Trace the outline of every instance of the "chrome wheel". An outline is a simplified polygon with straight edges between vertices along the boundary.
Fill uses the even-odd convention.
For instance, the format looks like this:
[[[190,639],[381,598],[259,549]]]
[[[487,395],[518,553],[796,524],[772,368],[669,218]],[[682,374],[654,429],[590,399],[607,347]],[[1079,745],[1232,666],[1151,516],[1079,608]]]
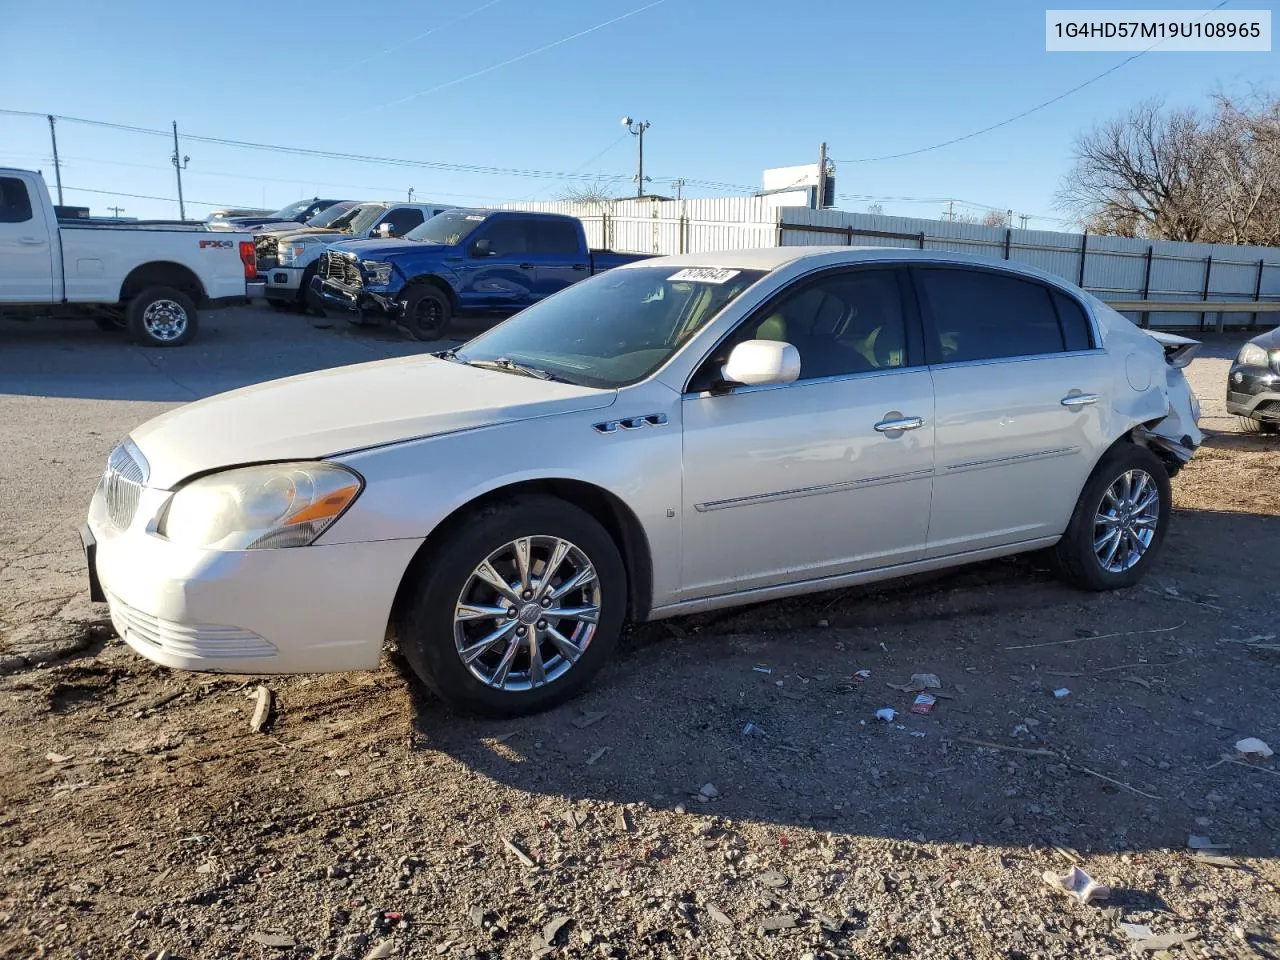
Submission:
[[[453,618],[455,650],[470,673],[487,686],[504,691],[524,691],[545,685],[566,674],[584,654],[596,632],[601,610],[601,590],[597,574],[588,556],[575,544],[555,536],[530,536],[511,541],[489,555],[469,576],[456,602]]]
[[[182,305],[175,301],[167,299],[157,299],[146,306],[142,318],[142,324],[147,334],[156,340],[167,342],[176,340],[183,336],[188,326],[188,315]]]
[[[1112,573],[1120,573],[1132,569],[1142,558],[1153,542],[1160,518],[1160,491],[1152,476],[1142,469],[1130,469],[1119,475],[1105,491],[1095,514],[1094,527],[1094,553],[1103,570]]]

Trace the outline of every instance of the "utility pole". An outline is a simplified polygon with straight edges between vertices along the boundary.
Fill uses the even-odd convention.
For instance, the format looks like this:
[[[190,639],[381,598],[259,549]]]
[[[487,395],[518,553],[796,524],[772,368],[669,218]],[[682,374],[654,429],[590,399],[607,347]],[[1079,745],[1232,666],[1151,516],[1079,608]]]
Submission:
[[[415,188],[411,186],[408,190],[407,198],[408,202],[412,202],[415,191]]]
[[[949,199],[948,204],[947,218],[948,222],[954,222],[954,201]]]
[[[181,174],[189,162],[189,156],[180,156],[177,126],[175,121],[173,121],[174,150],[171,159],[176,171],[179,208],[181,220],[185,220],[185,210]]]
[[[827,145],[824,141],[820,146],[820,158],[818,166],[818,175],[816,193],[816,208],[820,210],[825,208],[827,200],[826,195],[826,178],[825,173],[827,161]]]
[[[637,187],[637,198],[642,198],[644,194],[644,187],[645,179],[643,169],[644,156],[643,151],[643,140],[645,131],[652,125],[646,121],[634,122],[630,116],[624,116],[621,121],[622,125],[634,136],[638,138],[638,167],[636,179]]]
[[[684,179],[679,179],[672,181],[671,186],[677,193],[677,200],[682,200],[682,189],[686,182]]]
[[[125,211],[125,208],[118,206],[110,206],[105,209],[110,210],[115,218],[119,218],[120,214]]]
[[[1026,229],[1029,218],[1029,215],[1025,214],[1020,214],[1019,217],[1021,221],[1021,228]]]
[[[1006,214],[1007,213],[1005,225],[1006,227],[1011,228],[1013,224],[1013,212],[1011,208],[1006,210]]]
[[[48,115],[48,119],[52,144],[53,158],[55,169],[56,186],[58,197],[58,205],[63,205],[63,191],[60,174],[60,164],[56,139],[55,122],[55,117],[52,115]]]

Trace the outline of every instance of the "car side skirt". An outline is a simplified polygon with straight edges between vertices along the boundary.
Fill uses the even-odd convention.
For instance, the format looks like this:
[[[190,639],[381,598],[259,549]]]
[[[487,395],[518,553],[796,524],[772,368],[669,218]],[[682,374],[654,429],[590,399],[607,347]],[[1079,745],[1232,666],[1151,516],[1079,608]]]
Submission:
[[[715,610],[892,579],[1051,547],[1060,540],[1061,536],[1053,536],[890,566],[844,574],[798,581],[682,601],[651,609],[648,619],[654,620]]]

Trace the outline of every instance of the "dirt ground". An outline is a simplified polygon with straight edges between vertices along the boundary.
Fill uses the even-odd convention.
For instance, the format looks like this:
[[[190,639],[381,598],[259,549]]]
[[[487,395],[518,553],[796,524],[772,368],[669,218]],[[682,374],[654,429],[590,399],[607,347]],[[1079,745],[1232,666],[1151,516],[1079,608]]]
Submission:
[[[393,653],[377,673],[268,678],[186,675],[150,665],[102,629],[83,652],[0,679],[0,956],[8,958],[416,958],[1007,957],[1280,957],[1280,762],[1241,758],[1234,743],[1255,736],[1280,749],[1277,668],[1280,664],[1280,439],[1238,435],[1206,405],[1213,435],[1174,484],[1177,510],[1161,562],[1141,586],[1108,595],[1082,594],[1057,583],[1035,557],[995,562],[959,572],[636,627],[620,656],[578,701],[534,718],[502,723],[454,715],[419,691]],[[1111,891],[1085,906],[1044,881],[1077,865]],[[915,693],[894,688],[919,673],[935,673],[943,685],[931,714],[909,712]],[[258,682],[275,691],[275,712],[265,733],[249,730]],[[1215,850],[1188,850],[1190,836],[1209,838]]]

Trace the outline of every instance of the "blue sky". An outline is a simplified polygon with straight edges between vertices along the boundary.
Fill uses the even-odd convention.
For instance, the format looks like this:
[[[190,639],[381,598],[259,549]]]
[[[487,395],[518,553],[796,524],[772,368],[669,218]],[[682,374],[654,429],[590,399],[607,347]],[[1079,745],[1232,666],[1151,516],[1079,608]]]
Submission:
[[[456,2],[319,0],[290,4],[63,0],[9,5],[0,37],[0,106],[165,129],[173,119],[188,133],[324,150],[527,170],[632,175],[635,144],[618,123],[623,113],[648,121],[645,170],[661,193],[673,177],[758,186],[763,168],[815,161],[820,141],[828,141],[844,209],[861,210],[879,198],[886,212],[937,217],[945,197],[1049,217],[1076,133],[1144,98],[1160,95],[1172,104],[1202,105],[1212,88],[1278,87],[1276,53],[1151,53],[1032,117],[960,144],[900,160],[854,163],[859,158],[906,151],[970,132],[1044,101],[1127,58],[1119,53],[1045,53],[1043,4],[997,0],[979,2],[822,0],[787,5],[756,0],[658,0],[625,0],[460,0]],[[562,180],[407,168],[186,142],[185,195],[194,201],[275,207],[303,196],[402,197],[411,185],[418,198],[470,203],[553,198],[565,188]],[[58,130],[64,185],[121,193],[175,197],[170,140],[60,121]],[[0,115],[0,164],[43,168],[53,182],[46,121]],[[68,190],[66,199],[103,213],[111,203],[136,216],[175,216],[175,203]],[[624,19],[507,65],[490,68],[619,17]],[[1231,9],[1265,8],[1259,0],[1232,0]],[[685,189],[689,195],[725,195],[706,187]],[[1206,7],[1165,0],[1160,8]],[[187,214],[203,215],[208,207],[192,203]]]

